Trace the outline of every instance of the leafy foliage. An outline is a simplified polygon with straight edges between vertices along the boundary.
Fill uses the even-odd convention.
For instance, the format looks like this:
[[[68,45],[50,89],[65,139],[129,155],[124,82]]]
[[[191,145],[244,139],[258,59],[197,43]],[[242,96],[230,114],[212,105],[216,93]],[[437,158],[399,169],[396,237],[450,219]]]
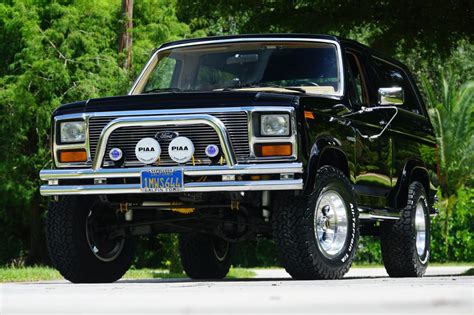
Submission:
[[[468,36],[472,38],[474,21],[474,6],[472,2],[466,1],[443,0],[427,1],[358,1],[302,0],[292,1],[282,0],[268,1],[262,0],[248,1],[230,0],[226,1],[212,0],[205,1],[181,0],[178,4],[178,16],[193,26],[200,28],[206,27],[209,32],[217,34],[222,33],[252,33],[275,32],[312,33],[329,33],[349,37],[354,33],[366,33],[365,37],[369,38],[372,46],[393,53],[397,43],[402,44],[409,48],[417,47],[421,43],[426,47],[436,48],[440,52],[448,54],[452,46],[458,39]]]
[[[474,165],[474,137],[474,81],[469,81],[458,88],[453,80],[453,76],[449,73],[441,77],[441,99],[439,101],[432,87],[427,83],[423,84],[428,96],[429,112],[434,129],[436,134],[438,146],[439,158],[441,166],[441,176],[440,180],[442,192],[447,196],[454,194],[459,187],[474,179],[474,171],[471,166]]]
[[[436,93],[426,79],[423,82],[428,98],[429,112],[436,135],[438,146],[438,158],[440,162],[440,176],[439,180],[442,198],[442,207],[444,234],[443,232],[444,244],[444,256],[449,257],[452,232],[461,232],[457,230],[463,225],[462,208],[456,213],[452,210],[455,204],[456,194],[462,186],[471,184],[474,180],[474,171],[472,167],[474,163],[474,81],[469,81],[458,87],[451,70],[441,76],[441,86],[440,93]],[[474,233],[467,231],[467,238],[471,238]],[[459,201],[456,205],[457,209],[460,205],[469,206]],[[463,235],[458,234],[461,240],[465,239]],[[460,255],[454,255],[458,260]],[[441,94],[440,98],[435,94]]]
[[[474,255],[474,188],[460,188],[457,192],[457,200],[453,208],[451,216],[447,216],[446,206],[442,208],[439,216],[432,219],[432,260],[441,262],[448,261],[473,261]],[[448,234],[446,236],[445,221],[449,224]],[[447,250],[439,250],[444,248]]]
[[[21,255],[29,248],[28,256],[33,260],[45,259],[42,239],[41,216],[46,206],[44,199],[39,197],[38,190],[39,185],[38,172],[50,158],[48,139],[51,112],[60,104],[95,97],[124,94],[130,85],[130,79],[134,78],[153,50],[162,42],[185,37],[194,36],[187,25],[178,21],[174,12],[174,0],[142,0],[135,6],[136,24],[133,52],[135,59],[133,73],[126,73],[120,66],[117,48],[120,20],[120,3],[112,0],[89,1],[85,0],[50,2],[33,0],[29,1],[13,1],[0,4],[0,37],[3,43],[10,43],[0,47],[0,179],[0,222],[2,226],[0,237],[12,244],[0,252],[0,263]]]

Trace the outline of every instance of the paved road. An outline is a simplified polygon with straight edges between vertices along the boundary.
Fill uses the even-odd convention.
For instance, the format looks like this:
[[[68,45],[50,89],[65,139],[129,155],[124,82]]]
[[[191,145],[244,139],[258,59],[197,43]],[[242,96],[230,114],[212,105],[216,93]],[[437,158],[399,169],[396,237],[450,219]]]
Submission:
[[[338,314],[342,313],[361,314],[474,314],[474,277],[456,276],[467,267],[445,268],[429,268],[428,276],[420,279],[389,279],[383,269],[353,269],[345,279],[337,281],[291,281],[283,270],[258,270],[258,279],[229,280],[216,282],[193,281],[180,279],[172,280],[125,280],[113,284],[83,285],[76,285],[63,281],[35,283],[12,283],[0,285],[0,314],[30,313],[43,314],[91,313],[96,314],[110,313],[119,314],[285,314],[309,313],[314,314]]]

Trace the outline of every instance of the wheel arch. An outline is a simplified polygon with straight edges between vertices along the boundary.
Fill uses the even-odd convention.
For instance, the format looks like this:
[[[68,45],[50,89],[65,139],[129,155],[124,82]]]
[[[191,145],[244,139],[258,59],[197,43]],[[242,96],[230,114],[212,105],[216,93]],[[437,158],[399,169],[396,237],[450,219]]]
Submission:
[[[351,181],[351,171],[348,158],[341,146],[340,141],[334,138],[320,138],[312,146],[310,155],[308,160],[308,164],[306,173],[305,184],[303,192],[305,194],[310,194],[312,191],[315,184],[315,177],[314,175],[318,169],[325,165],[329,165],[341,170]]]
[[[402,209],[407,205],[408,193],[409,186],[412,182],[416,181],[420,182],[423,186],[428,197],[430,200],[430,180],[429,173],[426,167],[422,161],[418,160],[408,160],[405,164],[397,179],[397,183],[395,187],[395,192],[392,196],[391,201],[392,206],[396,209]],[[431,205],[431,199],[430,202]]]

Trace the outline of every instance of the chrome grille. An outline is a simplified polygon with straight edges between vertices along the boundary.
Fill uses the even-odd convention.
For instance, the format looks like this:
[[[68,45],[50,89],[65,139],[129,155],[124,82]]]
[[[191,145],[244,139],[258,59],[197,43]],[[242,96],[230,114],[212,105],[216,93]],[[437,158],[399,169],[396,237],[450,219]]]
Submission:
[[[136,159],[135,150],[136,143],[141,139],[145,137],[154,137],[159,131],[171,131],[178,132],[180,136],[188,137],[195,144],[195,162],[197,165],[202,164],[209,164],[210,160],[205,154],[204,149],[209,144],[217,144],[220,148],[220,143],[217,134],[211,126],[200,124],[189,126],[170,126],[148,127],[128,127],[120,128],[113,132],[109,139],[106,152],[104,159],[104,166],[108,166],[113,165],[108,156],[109,150],[113,147],[120,147],[124,152],[126,157],[125,166],[139,166],[143,164]],[[226,127],[230,137],[236,158],[238,162],[242,162],[249,158],[249,148],[247,112],[229,112],[227,113],[212,113],[212,115],[221,120]],[[91,117],[89,121],[89,137],[91,158],[94,159],[100,134],[105,126],[110,122],[119,117],[112,117]],[[177,164],[168,156],[168,147],[170,140],[159,140],[162,151],[160,165],[167,166]],[[188,164],[192,164],[191,160]]]

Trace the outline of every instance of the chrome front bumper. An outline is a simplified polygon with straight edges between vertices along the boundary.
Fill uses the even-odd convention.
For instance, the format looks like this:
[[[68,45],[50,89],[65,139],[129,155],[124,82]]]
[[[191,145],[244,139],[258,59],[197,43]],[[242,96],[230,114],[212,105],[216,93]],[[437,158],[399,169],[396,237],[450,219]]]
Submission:
[[[226,180],[197,182],[191,181],[185,182],[182,192],[206,192],[229,191],[254,191],[277,190],[303,190],[303,178],[294,178],[296,174],[303,173],[302,163],[273,163],[271,164],[262,164],[210,166],[186,166],[182,167],[186,179],[199,176],[250,175],[279,175],[281,179],[263,180]],[[92,169],[61,169],[41,170],[40,179],[49,183],[43,186],[39,189],[42,196],[70,195],[111,194],[129,194],[150,193],[141,190],[140,179],[141,171],[153,169],[154,168],[124,168],[108,169],[100,168],[96,170]],[[138,183],[130,184],[107,184],[107,179],[129,179],[134,177]],[[74,181],[74,185],[60,183],[65,180]],[[94,184],[90,184],[91,180],[94,180]],[[81,185],[81,181],[88,182]]]

